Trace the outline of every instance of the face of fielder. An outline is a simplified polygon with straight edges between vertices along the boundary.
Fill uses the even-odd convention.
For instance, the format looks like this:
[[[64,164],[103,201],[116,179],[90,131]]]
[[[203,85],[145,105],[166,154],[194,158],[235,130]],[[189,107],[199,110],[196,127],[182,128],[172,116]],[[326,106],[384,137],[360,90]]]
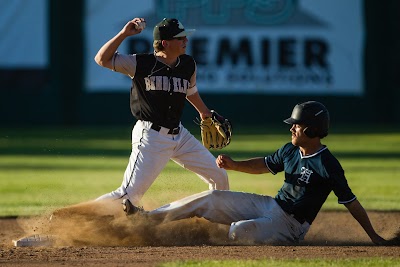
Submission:
[[[186,53],[186,48],[188,40],[186,36],[182,37],[178,37],[168,41],[170,45],[169,44],[170,50],[171,52],[178,55],[178,56]]]

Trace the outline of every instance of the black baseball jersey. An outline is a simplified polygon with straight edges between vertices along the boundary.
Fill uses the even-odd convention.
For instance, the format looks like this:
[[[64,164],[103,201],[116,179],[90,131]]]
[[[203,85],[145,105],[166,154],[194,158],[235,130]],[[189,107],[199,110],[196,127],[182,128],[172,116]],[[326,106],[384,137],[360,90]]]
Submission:
[[[312,223],[331,191],[333,191],[338,198],[339,204],[349,203],[357,199],[349,187],[342,168],[339,162],[331,153],[326,146],[313,155],[303,156],[299,148],[290,142],[282,147],[273,154],[264,158],[266,165],[273,175],[284,170],[285,174],[285,181],[275,198],[282,209],[300,219],[306,221],[310,224]]]
[[[179,126],[188,90],[194,88],[195,84],[191,84],[191,78],[195,75],[196,65],[193,57],[185,54],[178,57],[175,66],[170,66],[158,61],[154,54],[145,54],[123,55],[117,52],[114,56],[113,63],[113,70],[129,75],[132,80],[132,84],[130,94],[130,106],[132,114],[136,119],[141,120],[150,121],[160,126],[168,128],[175,128]]]

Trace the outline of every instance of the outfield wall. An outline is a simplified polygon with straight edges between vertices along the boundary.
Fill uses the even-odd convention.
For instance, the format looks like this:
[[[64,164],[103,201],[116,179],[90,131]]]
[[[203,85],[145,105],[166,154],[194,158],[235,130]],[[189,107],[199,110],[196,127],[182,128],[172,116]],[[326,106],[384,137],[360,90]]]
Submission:
[[[225,1],[187,1],[185,12],[170,1],[146,1],[137,10],[139,16],[145,16],[151,26],[163,15],[176,15],[179,11],[186,28],[197,28],[188,52],[195,57],[199,68],[198,86],[207,105],[228,117],[238,124],[251,123],[276,123],[289,115],[293,106],[298,102],[311,99],[322,101],[331,111],[333,123],[400,123],[400,106],[396,103],[400,100],[398,66],[400,56],[398,16],[400,12],[400,2],[395,0],[380,2],[372,0],[337,1],[333,0],[322,2],[318,0],[279,1],[281,10],[269,14],[267,8],[262,12],[252,9],[257,1],[231,1],[231,10],[218,13],[218,5]],[[128,0],[111,1],[105,0],[38,0],[32,5],[20,0],[15,0],[14,4],[7,6],[8,1],[4,1],[3,28],[6,38],[1,44],[0,77],[0,121],[3,126],[112,124],[123,124],[133,122],[129,107],[129,81],[95,65],[93,58],[99,47],[121,28],[128,18],[136,15],[127,8],[115,18],[107,5],[118,5]],[[140,44],[146,48],[151,40],[151,29],[136,42],[130,41],[120,49],[128,51],[133,47],[137,50]],[[188,103],[183,121],[190,123],[197,114]],[[214,13],[204,13],[205,8],[213,8]],[[27,27],[30,15],[36,20]],[[236,18],[241,16],[245,22],[241,25]],[[158,3],[159,10],[152,8]]]

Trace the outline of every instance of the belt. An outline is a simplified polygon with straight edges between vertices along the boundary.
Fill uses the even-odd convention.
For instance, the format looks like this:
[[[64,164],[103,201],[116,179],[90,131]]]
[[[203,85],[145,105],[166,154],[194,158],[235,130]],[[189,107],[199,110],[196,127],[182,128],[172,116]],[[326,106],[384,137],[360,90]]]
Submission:
[[[167,134],[170,134],[175,135],[179,134],[180,130],[180,127],[179,126],[175,128],[167,128],[157,125],[153,123],[151,126],[151,129],[156,130],[154,131],[160,132],[161,129],[165,129],[165,131],[168,130]]]

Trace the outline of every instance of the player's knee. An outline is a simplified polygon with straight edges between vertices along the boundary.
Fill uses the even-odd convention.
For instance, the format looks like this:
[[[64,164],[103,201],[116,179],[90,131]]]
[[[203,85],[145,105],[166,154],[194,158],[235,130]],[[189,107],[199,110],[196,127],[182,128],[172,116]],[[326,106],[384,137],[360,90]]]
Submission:
[[[231,240],[246,244],[251,244],[255,243],[256,240],[254,235],[256,226],[254,222],[252,221],[241,221],[237,222],[233,222],[230,227],[229,233],[229,237]]]
[[[271,224],[272,221],[271,218],[258,218],[256,219],[244,220],[232,223],[230,228],[229,235],[230,239],[242,244],[278,244],[276,240],[279,240],[279,232],[274,229]]]

